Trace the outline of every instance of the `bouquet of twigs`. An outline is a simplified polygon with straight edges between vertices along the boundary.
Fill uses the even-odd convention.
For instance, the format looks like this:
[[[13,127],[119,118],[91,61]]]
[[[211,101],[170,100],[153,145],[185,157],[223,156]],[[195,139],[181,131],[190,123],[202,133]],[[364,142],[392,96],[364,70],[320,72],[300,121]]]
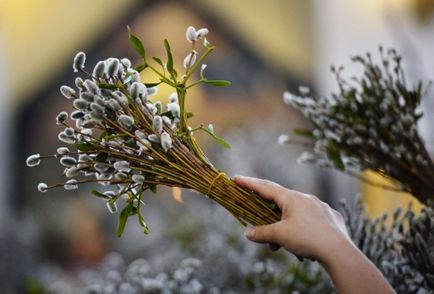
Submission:
[[[121,198],[126,200],[119,217],[118,235],[121,235],[129,216],[137,216],[138,221],[147,234],[148,228],[141,213],[142,195],[147,189],[155,192],[158,185],[193,189],[216,201],[230,212],[242,223],[256,225],[272,223],[280,219],[280,213],[274,204],[266,201],[254,193],[238,186],[222,172],[215,168],[207,158],[193,135],[195,131],[204,131],[225,147],[230,147],[227,143],[216,135],[212,126],[189,127],[189,118],[193,115],[186,110],[186,100],[189,89],[202,83],[217,86],[229,86],[230,82],[222,80],[208,80],[204,75],[204,60],[216,48],[209,43],[205,37],[208,33],[206,27],[198,30],[189,26],[186,32],[187,41],[191,43],[191,50],[183,61],[184,73],[178,75],[168,41],[164,39],[164,45],[167,56],[165,61],[155,57],[148,59],[142,42],[129,29],[129,41],[141,58],[141,63],[133,69],[130,60],[114,58],[98,61],[91,73],[85,69],[86,54],[80,51],[75,57],[73,63],[74,71],[85,77],[76,77],[75,88],[63,85],[60,90],[64,97],[71,100],[72,111],[59,113],[56,119],[58,125],[65,128],[58,135],[59,140],[70,147],[59,147],[56,154],[43,156],[36,154],[29,156],[27,160],[27,166],[37,166],[44,158],[58,158],[64,169],[65,182],[49,185],[40,182],[37,190],[44,192],[55,187],[63,187],[67,190],[73,190],[86,183],[96,183],[114,188],[103,192],[94,190],[92,194],[106,200],[109,211],[113,213],[117,210],[117,204]],[[150,97],[157,94],[157,86],[165,83],[174,89],[174,93],[170,95],[168,104],[164,106],[161,102]],[[149,70],[159,75],[159,81],[155,83],[142,83],[139,72]],[[199,46],[203,48],[203,53],[199,53]],[[194,74],[199,71],[199,78]]]
[[[366,170],[372,170],[396,182],[396,186],[379,185],[383,188],[408,192],[412,194],[425,205],[434,201],[434,164],[418,131],[417,122],[422,116],[418,108],[425,91],[421,82],[412,87],[408,86],[401,65],[401,57],[392,49],[386,52],[380,47],[381,63],[375,64],[370,55],[353,57],[353,62],[359,63],[363,68],[363,75],[345,79],[341,76],[342,67],[337,69],[332,66],[332,71],[336,74],[339,90],[330,97],[313,97],[307,87],[299,87],[299,96],[288,92],[284,93],[284,102],[300,110],[312,123],[314,129],[295,129],[296,134],[306,137],[313,142],[313,152],[306,152],[299,158],[299,162],[314,164],[318,166],[335,168],[375,185],[379,184],[363,177],[360,172]],[[292,142],[288,135],[284,135],[279,138],[281,143]]]

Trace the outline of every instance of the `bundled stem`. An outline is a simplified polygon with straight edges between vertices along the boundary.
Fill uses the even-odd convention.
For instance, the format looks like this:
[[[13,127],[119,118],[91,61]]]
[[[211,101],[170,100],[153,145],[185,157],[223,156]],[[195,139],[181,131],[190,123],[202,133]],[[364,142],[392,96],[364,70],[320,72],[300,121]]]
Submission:
[[[56,155],[49,156],[31,155],[26,162],[30,166],[39,165],[40,159],[50,157],[59,158],[61,165],[65,166],[64,176],[72,179],[51,186],[41,183],[37,187],[42,193],[51,188],[62,186],[68,190],[77,189],[80,184],[93,183],[115,187],[113,191],[93,191],[93,194],[106,200],[109,211],[115,213],[120,197],[127,199],[119,217],[118,236],[122,235],[128,216],[137,216],[138,221],[147,234],[148,228],[141,213],[142,193],[148,190],[155,192],[158,185],[193,189],[209,197],[224,207],[243,224],[264,225],[280,220],[280,212],[275,206],[254,193],[238,186],[222,172],[216,169],[208,159],[193,136],[193,130],[205,131],[220,144],[228,146],[226,142],[215,134],[212,126],[206,129],[202,126],[192,129],[188,124],[189,114],[186,109],[187,88],[203,83],[219,86],[228,86],[229,82],[221,80],[208,80],[203,73],[205,66],[201,67],[200,80],[189,82],[200,63],[215,49],[204,39],[205,52],[195,61],[197,53],[195,47],[197,41],[204,38],[208,31],[204,29],[196,30],[191,27],[187,31],[187,40],[192,43],[192,50],[184,60],[185,74],[179,78],[173,64],[173,59],[169,43],[166,39],[164,43],[168,60],[164,65],[160,58],[152,58],[161,66],[161,70],[147,61],[144,48],[140,40],[130,32],[130,42],[142,58],[144,62],[134,69],[128,59],[111,58],[97,62],[91,74],[85,70],[85,54],[81,51],[74,59],[74,70],[88,76],[84,81],[78,76],[75,82],[78,91],[68,86],[62,86],[61,91],[64,96],[72,101],[73,109],[72,113],[62,112],[56,117],[57,124],[66,127],[58,136],[61,141],[72,146],[75,150],[71,151],[66,147],[59,148]],[[157,87],[162,82],[174,88],[165,109],[160,101],[151,101],[150,97],[157,94]],[[148,68],[160,77],[159,83],[141,83],[140,71]],[[75,126],[68,121],[68,117],[75,122]]]
[[[315,125],[312,131],[302,129],[296,130],[297,134],[306,136],[314,141],[314,154],[306,154],[299,159],[304,163],[312,163],[321,166],[335,168],[352,175],[364,170],[372,170],[400,184],[400,190],[411,193],[423,203],[428,204],[434,200],[434,164],[418,131],[417,122],[423,115],[417,109],[425,92],[421,82],[412,87],[408,86],[401,65],[401,56],[393,49],[386,51],[380,48],[381,63],[375,63],[369,53],[364,56],[353,57],[353,62],[360,64],[364,74],[346,79],[341,76],[342,68],[332,68],[338,83],[339,90],[330,97],[313,97],[307,87],[300,87],[298,96],[288,92],[284,93],[284,102],[300,110]]]

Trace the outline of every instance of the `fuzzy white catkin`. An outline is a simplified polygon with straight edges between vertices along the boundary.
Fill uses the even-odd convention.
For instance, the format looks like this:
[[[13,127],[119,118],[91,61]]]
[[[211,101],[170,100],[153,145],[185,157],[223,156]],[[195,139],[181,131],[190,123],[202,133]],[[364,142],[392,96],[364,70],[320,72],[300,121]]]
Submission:
[[[103,193],[104,197],[107,199],[111,199],[115,197],[116,195],[117,194],[113,191],[107,191]]]
[[[278,139],[278,144],[280,145],[284,145],[290,142],[290,136],[286,134],[283,134],[279,136]]]
[[[77,109],[82,110],[86,110],[89,104],[89,102],[85,100],[80,98],[81,99],[75,99],[73,102],[73,106]]]
[[[90,103],[91,102],[93,102],[94,98],[94,94],[89,92],[81,92],[80,95],[80,99],[84,100]]]
[[[168,99],[170,103],[174,103],[178,104],[179,103],[178,100],[178,96],[176,92],[174,92],[170,94],[168,98]]]
[[[207,65],[208,64],[202,64],[201,66],[200,73],[200,77],[204,78],[203,77],[204,71],[206,69]]]
[[[161,116],[155,116],[153,120],[153,126],[154,130],[158,133],[161,133],[163,129],[163,124]]]
[[[183,63],[184,68],[188,68],[194,65],[196,61],[197,52],[195,51],[193,51],[187,55],[184,60]]]
[[[114,175],[115,180],[119,181],[123,181],[128,179],[128,178],[127,174],[126,174],[122,172],[119,172]]]
[[[130,72],[131,73],[130,76],[131,78],[130,79],[131,83],[138,82],[142,81],[141,80],[140,74],[136,71],[135,70]]]
[[[27,158],[26,163],[28,167],[34,167],[40,164],[41,160],[40,159],[40,154],[35,154],[31,155]]]
[[[92,75],[97,78],[104,78],[104,77],[106,70],[106,65],[104,61],[99,61],[95,66],[93,70],[93,71]]]
[[[84,52],[78,52],[75,56],[73,60],[73,68],[74,72],[78,72],[79,70],[85,67],[86,56]]]
[[[209,31],[208,30],[207,28],[202,28],[198,30],[197,29],[196,35],[197,33],[197,39],[201,39],[207,35]]]
[[[143,184],[145,179],[144,176],[136,174],[135,173],[132,177],[132,179],[135,183],[140,185]]]
[[[187,41],[191,43],[196,41],[197,39],[197,34],[196,30],[193,26],[189,26],[186,31],[186,37]]]
[[[158,90],[158,89],[156,86],[154,87],[147,88],[147,92],[148,96],[152,96],[156,94],[157,94]]]
[[[59,125],[60,125],[65,122],[68,117],[68,113],[63,111],[64,112],[60,112],[56,117],[56,124]]]
[[[58,136],[58,139],[63,142],[67,144],[71,144],[75,143],[75,138],[70,137],[65,134],[64,132],[60,132]]]
[[[107,72],[110,77],[112,77],[117,76],[120,70],[121,66],[120,62],[118,59],[114,58],[113,59],[108,61],[107,66]]]
[[[117,206],[116,202],[107,201],[106,204],[106,206],[109,212],[113,214],[114,213],[117,211]]]
[[[77,180],[73,179],[69,180],[64,184],[64,189],[67,190],[74,190],[78,189],[78,187]]]
[[[142,132],[140,130],[136,130],[134,133],[135,136],[140,139],[146,139],[146,135]]]
[[[128,69],[132,66],[132,65],[131,61],[127,58],[122,58],[120,61],[125,68]]]
[[[156,115],[158,111],[158,110],[155,105],[149,102],[147,103],[146,104],[147,109],[151,112],[152,115]]]
[[[296,96],[289,92],[290,91],[285,91],[283,95],[283,100],[285,104],[290,105],[291,105],[296,97]]]
[[[162,119],[164,123],[165,124],[170,127],[172,125],[172,121],[167,116],[163,116]]]
[[[65,85],[64,85],[60,87],[60,91],[63,96],[68,99],[71,99],[75,97],[76,91],[70,87]]]
[[[48,187],[47,184],[43,183],[39,183],[37,187],[38,191],[44,193],[48,191]]]
[[[57,149],[57,153],[60,155],[64,155],[69,153],[70,152],[68,148],[66,147],[60,147],[58,148]]]
[[[102,173],[106,172],[109,168],[109,167],[106,163],[100,162],[98,162],[94,164],[94,169],[100,173]]]
[[[70,137],[74,136],[75,132],[73,128],[67,127],[66,129],[65,127],[64,133],[69,137]]]
[[[168,109],[172,114],[175,118],[179,118],[180,116],[180,108],[178,104],[176,103],[169,103],[167,106]]]
[[[70,167],[75,166],[76,162],[76,159],[72,157],[68,156],[67,156],[60,158],[60,162],[63,166],[68,167]]]
[[[67,169],[66,168],[65,175],[67,178],[72,178],[78,176],[80,170],[79,169],[75,167],[72,167]]]
[[[209,124],[207,128],[209,132],[212,132],[210,133],[214,134],[214,128],[213,124]]]
[[[120,115],[118,118],[119,125],[120,123],[122,127],[129,129],[133,126],[134,122],[134,119],[130,116],[126,115]]]
[[[99,94],[99,89],[95,82],[93,82],[92,80],[86,79],[83,84],[86,89],[90,92],[95,95],[95,94]]]
[[[167,132],[163,132],[161,135],[161,145],[163,149],[167,152],[172,146],[172,140],[170,136]]]
[[[157,143],[157,144],[160,143],[160,140],[158,136],[154,134],[150,134],[149,136],[148,134],[148,139],[150,142]]]
[[[121,110],[121,106],[118,101],[114,100],[116,99],[111,98],[111,99],[107,101],[107,106],[114,110],[114,111],[118,111]]]
[[[103,107],[105,106],[105,102],[104,98],[103,98],[99,95],[94,95],[94,102]]]
[[[203,43],[202,43],[205,48],[207,48],[211,45],[209,41],[208,42],[207,38],[204,38],[203,41]]]
[[[130,89],[130,94],[133,99],[141,98],[145,98],[147,95],[147,87],[142,83],[137,82],[133,82]]]
[[[116,170],[124,172],[128,172],[129,170],[129,162],[125,161],[116,161],[113,166]]]
[[[76,86],[79,90],[83,90],[84,86],[83,85],[83,79],[79,77],[78,76],[75,80],[75,84]]]

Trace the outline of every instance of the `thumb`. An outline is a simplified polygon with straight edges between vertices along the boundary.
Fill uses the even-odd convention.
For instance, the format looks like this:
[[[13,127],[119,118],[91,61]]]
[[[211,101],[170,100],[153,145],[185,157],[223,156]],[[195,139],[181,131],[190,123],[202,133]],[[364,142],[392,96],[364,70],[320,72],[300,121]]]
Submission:
[[[272,225],[267,225],[251,227],[247,228],[245,232],[245,235],[249,240],[260,243],[277,243],[277,236],[275,230],[275,224],[270,224]]]

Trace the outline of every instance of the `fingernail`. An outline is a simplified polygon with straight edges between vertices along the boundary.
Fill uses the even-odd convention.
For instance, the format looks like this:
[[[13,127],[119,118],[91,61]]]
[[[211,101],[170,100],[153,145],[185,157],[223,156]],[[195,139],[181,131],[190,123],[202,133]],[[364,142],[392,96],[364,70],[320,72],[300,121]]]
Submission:
[[[256,231],[255,231],[254,227],[251,227],[247,228],[245,232],[245,236],[249,239],[253,239],[255,236]]]

